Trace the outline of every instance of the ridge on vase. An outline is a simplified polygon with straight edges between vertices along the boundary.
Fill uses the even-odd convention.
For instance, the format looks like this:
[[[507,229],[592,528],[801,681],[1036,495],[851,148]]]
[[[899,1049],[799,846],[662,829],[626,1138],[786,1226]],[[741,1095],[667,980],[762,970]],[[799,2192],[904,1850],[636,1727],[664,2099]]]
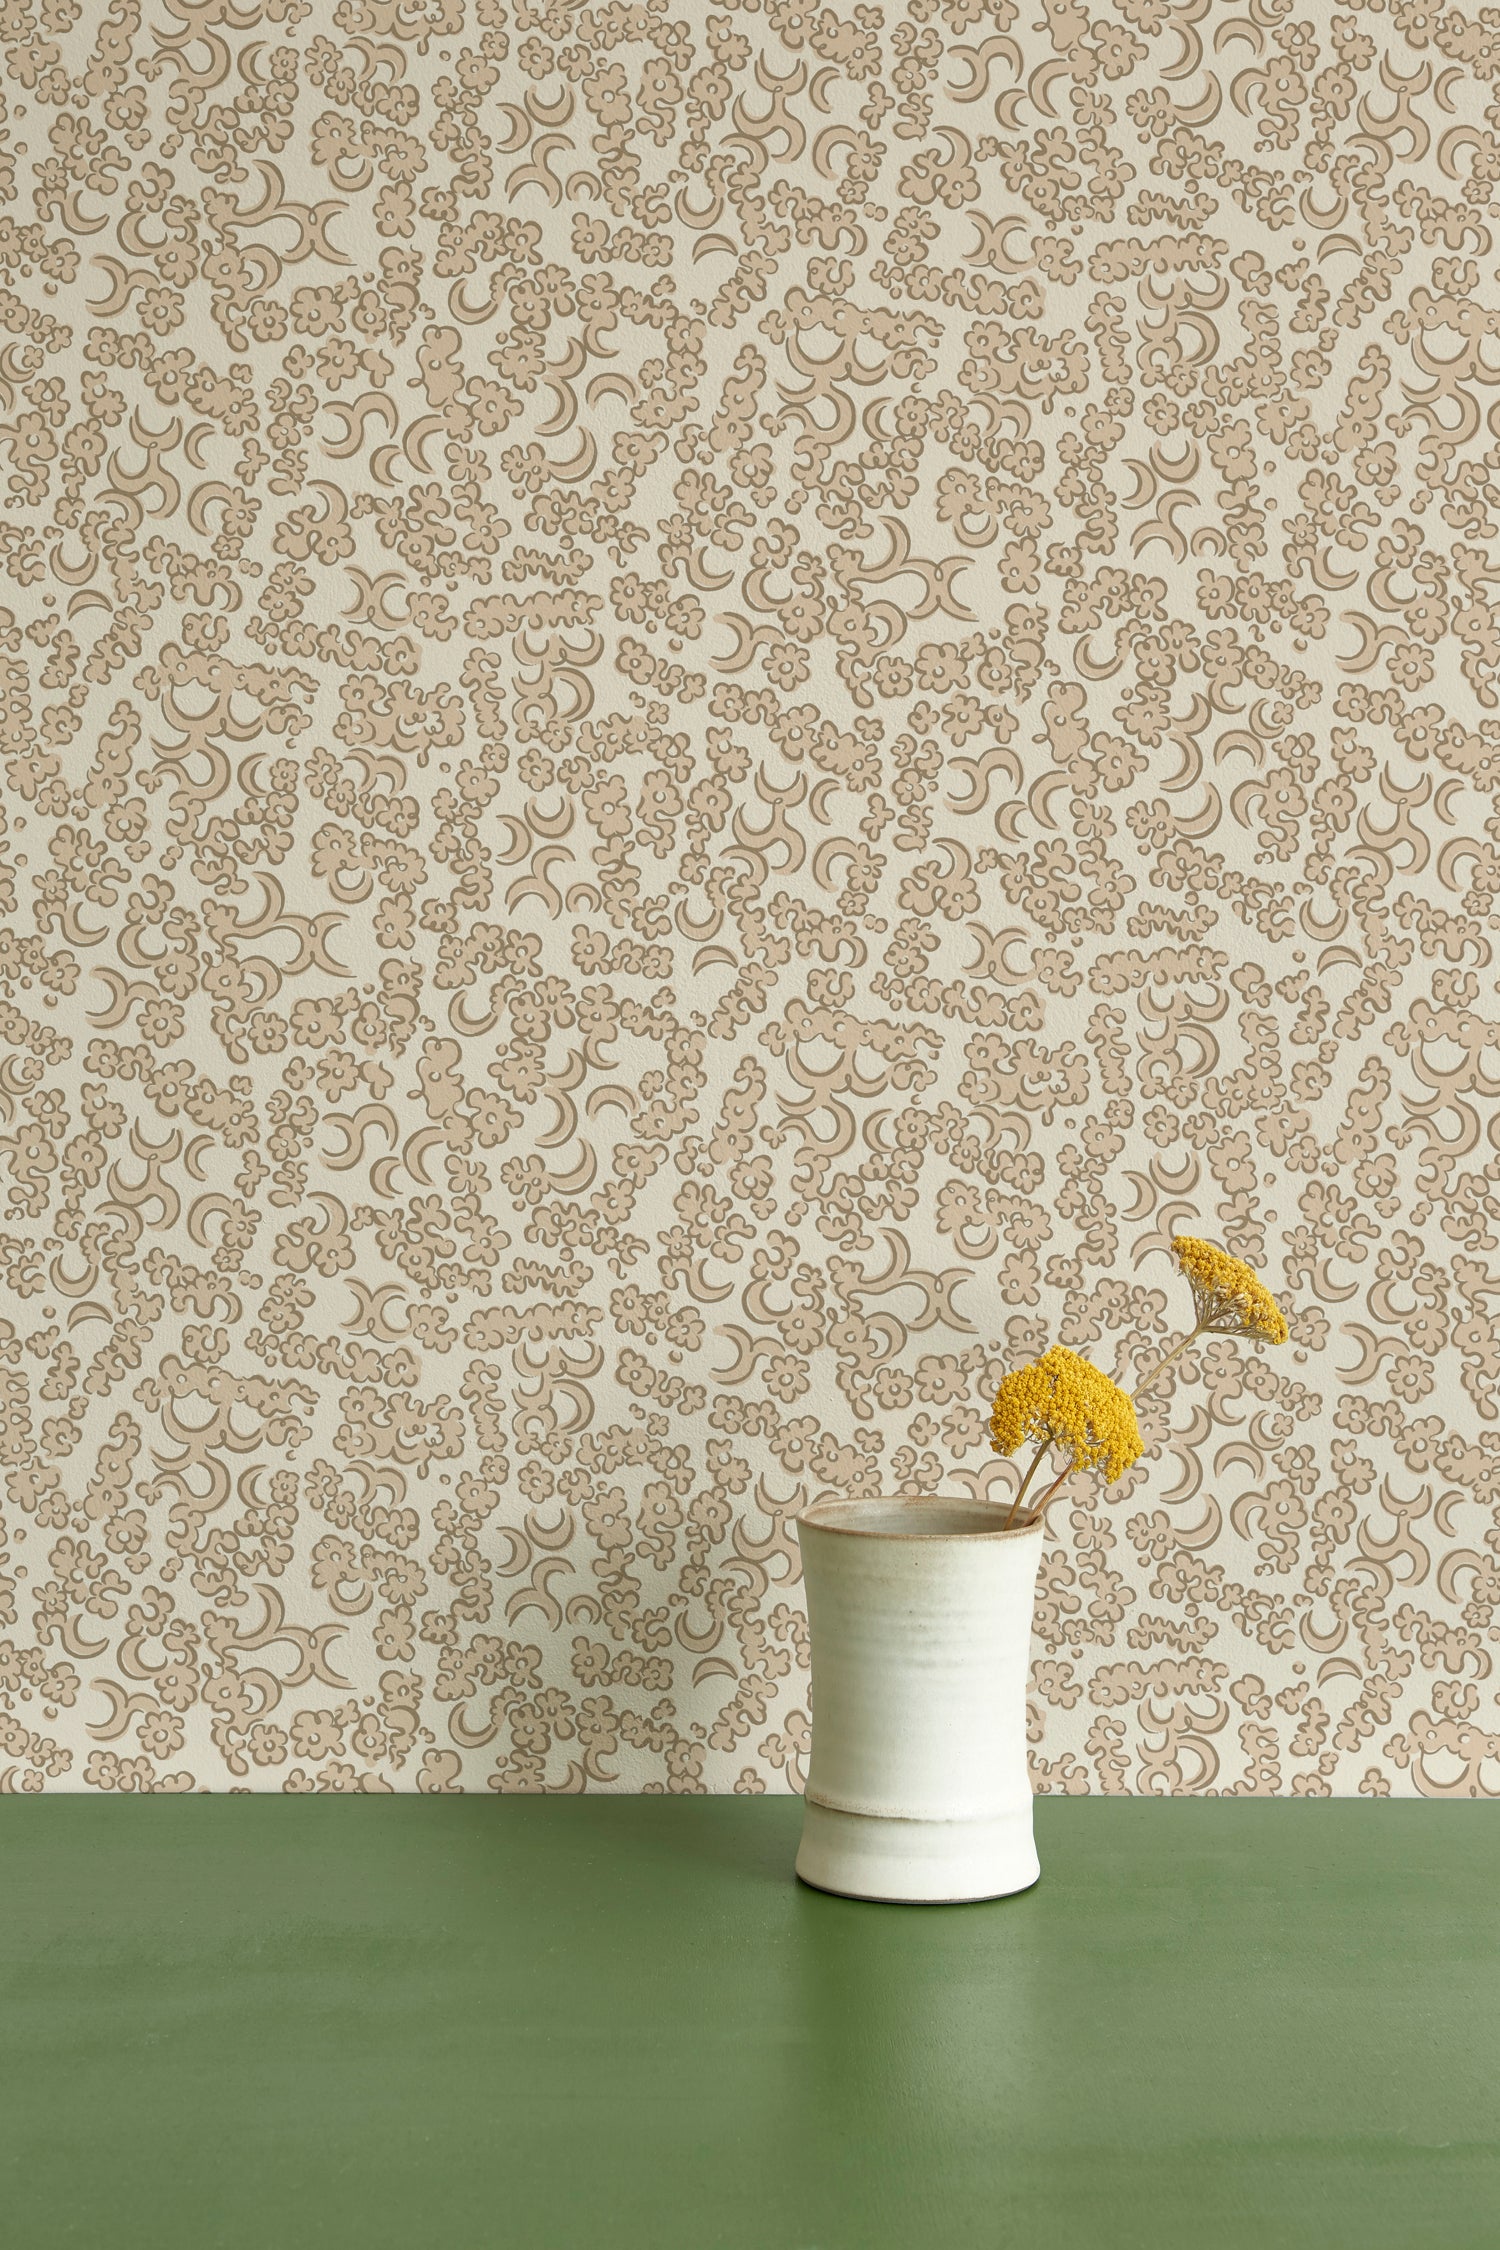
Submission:
[[[1026,1744],[1026,1701],[1034,1596],[1043,1535],[1039,1522],[1006,1530],[1004,1509],[991,1503],[932,1495],[818,1503],[797,1519],[812,1638],[812,1744],[797,1875],[811,1886],[858,1899],[951,1904],[1001,1896],[1030,1887],[1038,1878]]]

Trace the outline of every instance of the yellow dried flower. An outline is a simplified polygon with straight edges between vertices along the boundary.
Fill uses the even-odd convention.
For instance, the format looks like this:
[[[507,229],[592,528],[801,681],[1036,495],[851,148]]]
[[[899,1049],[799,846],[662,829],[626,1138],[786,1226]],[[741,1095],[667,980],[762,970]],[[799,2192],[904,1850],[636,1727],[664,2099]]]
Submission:
[[[1273,1296],[1249,1265],[1202,1239],[1176,1235],[1171,1246],[1193,1294],[1200,1329],[1219,1334],[1252,1337],[1278,1344],[1288,1341],[1288,1324]]]
[[[1053,1346],[1039,1361],[1008,1374],[999,1385],[991,1412],[992,1451],[1009,1455],[1027,1438],[1069,1449],[1072,1469],[1101,1468],[1107,1482],[1117,1479],[1144,1450],[1131,1398],[1093,1365],[1063,1346]]]

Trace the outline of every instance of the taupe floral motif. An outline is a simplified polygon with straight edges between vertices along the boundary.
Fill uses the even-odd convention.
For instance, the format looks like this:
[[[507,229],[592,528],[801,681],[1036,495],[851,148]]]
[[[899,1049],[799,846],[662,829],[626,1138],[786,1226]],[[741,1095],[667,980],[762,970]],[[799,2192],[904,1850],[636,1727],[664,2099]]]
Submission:
[[[815,1497],[947,1484],[1006,1497],[982,1411],[1002,1370],[1057,1340],[1120,1377],[1171,1332],[1173,1235],[1208,1234],[1263,1270],[1294,1323],[1274,1358],[1206,1336],[1142,1408],[1148,1456],[1104,1499],[1080,1493],[1043,1563],[1033,1719],[1039,1787],[1066,1790],[1498,1793],[1500,613],[1496,606],[1500,49],[1485,11],[1400,0],[1341,12],[966,0],[608,9],[531,0],[13,0],[0,25],[0,759],[0,1473],[0,1785],[26,1789],[788,1789],[806,1770],[806,1637],[790,1518]]]

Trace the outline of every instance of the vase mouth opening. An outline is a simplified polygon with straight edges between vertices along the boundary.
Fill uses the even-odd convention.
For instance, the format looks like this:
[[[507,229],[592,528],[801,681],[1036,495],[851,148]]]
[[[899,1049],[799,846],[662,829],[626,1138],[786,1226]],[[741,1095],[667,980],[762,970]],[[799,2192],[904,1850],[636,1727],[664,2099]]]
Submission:
[[[859,1536],[892,1539],[984,1539],[1022,1538],[1041,1529],[1036,1523],[1006,1527],[1007,1507],[995,1503],[942,1495],[912,1494],[868,1499],[824,1501],[814,1504],[796,1519],[798,1525]]]

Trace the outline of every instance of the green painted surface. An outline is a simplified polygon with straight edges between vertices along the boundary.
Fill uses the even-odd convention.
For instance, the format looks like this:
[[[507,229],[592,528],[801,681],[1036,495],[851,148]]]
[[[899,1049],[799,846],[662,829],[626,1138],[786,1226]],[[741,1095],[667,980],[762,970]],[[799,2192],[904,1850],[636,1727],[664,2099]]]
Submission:
[[[0,1815],[0,2235],[9,2250],[353,2250],[950,2250],[1495,2250],[1500,2228],[1500,1824],[1486,1805],[1042,1799],[1037,1808],[1043,1882],[1022,1898],[946,1909],[858,1905],[807,1891],[790,1877],[800,1807],[790,1799],[204,1798],[5,1800]]]

